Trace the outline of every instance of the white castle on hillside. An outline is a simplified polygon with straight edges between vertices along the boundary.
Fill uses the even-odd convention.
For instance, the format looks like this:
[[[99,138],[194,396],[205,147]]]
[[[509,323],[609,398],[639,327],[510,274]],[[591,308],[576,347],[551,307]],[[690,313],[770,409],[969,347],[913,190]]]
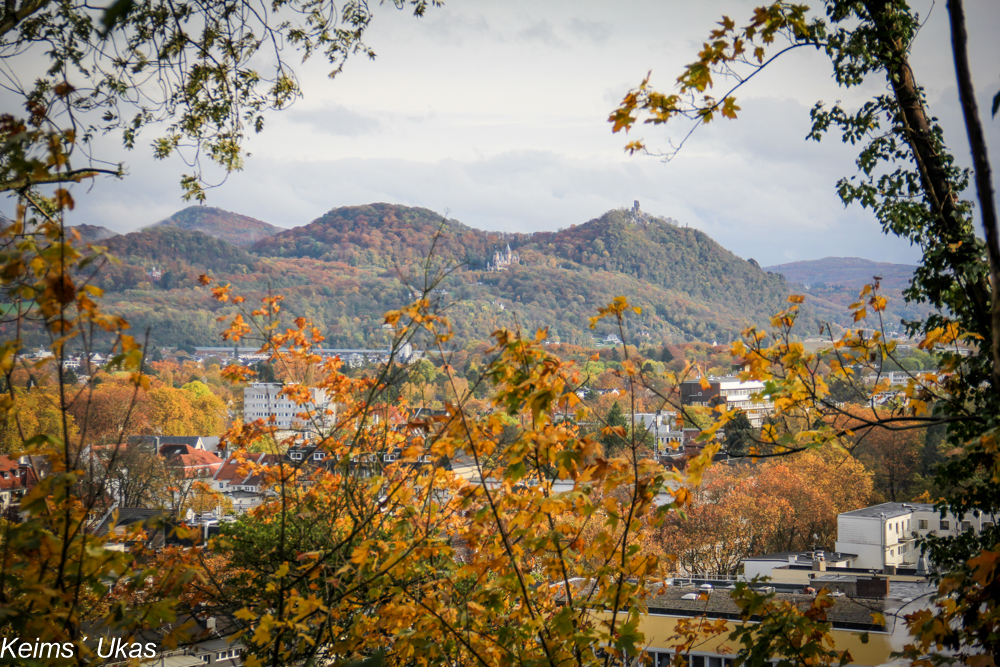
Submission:
[[[505,252],[500,250],[495,251],[492,260],[487,263],[486,267],[488,271],[495,272],[507,270],[511,265],[519,263],[520,259],[518,254],[512,251],[508,242]]]

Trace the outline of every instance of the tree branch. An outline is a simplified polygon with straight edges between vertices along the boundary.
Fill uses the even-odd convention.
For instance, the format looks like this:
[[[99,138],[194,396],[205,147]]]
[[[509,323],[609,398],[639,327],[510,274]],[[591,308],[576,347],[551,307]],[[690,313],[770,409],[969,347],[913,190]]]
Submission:
[[[105,174],[120,177],[124,174],[121,169],[113,170],[94,168],[88,168],[64,172],[60,172],[43,176],[29,176],[19,179],[0,183],[0,192],[23,190],[38,185],[64,183],[77,183],[86,178],[91,178],[99,174]]]
[[[13,11],[13,2],[5,2],[5,10],[0,23],[0,38],[9,32],[17,27],[22,21],[43,8],[49,4],[50,0],[26,0],[19,9]]]

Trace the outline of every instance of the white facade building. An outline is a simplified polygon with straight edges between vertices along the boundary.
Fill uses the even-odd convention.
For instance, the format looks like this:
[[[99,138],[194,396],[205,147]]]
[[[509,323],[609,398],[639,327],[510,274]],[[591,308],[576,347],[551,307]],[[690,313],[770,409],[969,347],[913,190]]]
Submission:
[[[683,439],[683,430],[677,424],[677,412],[658,412],[656,413],[638,413],[634,414],[636,432],[639,433],[643,430],[647,430],[653,435],[656,448],[656,455],[677,451],[682,447]]]
[[[331,403],[324,390],[317,388],[308,388],[311,400],[302,406],[280,393],[286,385],[282,383],[254,383],[244,388],[244,423],[249,423],[259,419],[269,420],[273,415],[275,425],[280,429],[292,429],[297,430],[305,428],[310,425],[297,416],[303,413],[310,412],[318,421],[328,421],[324,414],[327,409],[331,408]]]
[[[949,512],[944,519],[933,505],[921,503],[884,503],[875,506],[843,513],[838,516],[838,537],[835,550],[858,554],[854,567],[883,570],[887,568],[918,568],[921,555],[916,543],[917,538],[933,533],[940,535],[957,535],[961,532],[969,530],[979,532],[996,521],[992,515],[982,514],[978,517],[968,514],[960,518]]]
[[[681,382],[681,401],[683,405],[702,406],[712,407],[724,403],[728,411],[739,410],[743,411],[754,428],[760,428],[765,418],[773,412],[773,402],[759,395],[765,387],[762,381],[741,381],[738,377],[729,376],[720,378],[716,377],[707,379],[708,389],[702,386],[700,379]]]

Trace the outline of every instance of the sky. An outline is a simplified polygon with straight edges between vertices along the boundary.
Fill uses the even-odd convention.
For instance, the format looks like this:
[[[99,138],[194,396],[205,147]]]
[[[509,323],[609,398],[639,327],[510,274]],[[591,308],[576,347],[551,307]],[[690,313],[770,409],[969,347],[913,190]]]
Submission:
[[[641,138],[654,147],[666,147],[682,128],[639,128],[629,137],[612,134],[607,118],[625,93],[651,71],[653,83],[666,91],[723,14],[745,24],[755,3],[740,0],[604,1],[451,0],[418,19],[387,2],[377,6],[366,40],[378,58],[352,60],[333,81],[323,60],[314,58],[296,69],[305,95],[290,109],[268,114],[264,133],[251,137],[246,168],[208,192],[208,204],[286,227],[306,224],[332,208],[380,202],[426,207],[480,229],[527,232],[557,229],[584,222],[639,199],[642,210],[701,229],[737,255],[768,265],[833,256],[857,256],[879,261],[915,263],[920,252],[905,241],[883,235],[870,212],[843,206],[834,192],[837,179],[853,173],[856,150],[833,137],[821,143],[806,141],[810,109],[817,100],[855,105],[885,89],[876,82],[849,92],[835,87],[827,58],[814,51],[799,48],[761,73],[739,96],[740,119],[701,127],[673,161],[625,154],[623,146],[630,138]],[[99,224],[123,233],[163,219],[184,206],[178,181],[187,168],[180,160],[155,161],[148,147],[153,134],[147,132],[133,151],[123,151],[116,136],[99,139],[98,152],[111,161],[125,161],[130,175],[120,182],[104,178],[80,191],[71,223]],[[951,62],[945,1],[918,0],[912,3],[926,20],[911,54],[914,70],[955,154],[966,164],[968,152]],[[1000,154],[1000,122],[988,118],[989,102],[1000,87],[1000,40],[995,39],[1000,7],[996,0],[967,0],[974,79],[995,161]]]

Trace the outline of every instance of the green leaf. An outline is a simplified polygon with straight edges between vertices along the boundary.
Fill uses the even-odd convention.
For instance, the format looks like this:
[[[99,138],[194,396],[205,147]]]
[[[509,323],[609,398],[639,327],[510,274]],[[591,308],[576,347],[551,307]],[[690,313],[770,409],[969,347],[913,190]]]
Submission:
[[[134,6],[134,0],[116,0],[113,4],[106,8],[101,20],[104,26],[104,30],[100,35],[105,38],[117,24],[125,19],[131,11]]]

